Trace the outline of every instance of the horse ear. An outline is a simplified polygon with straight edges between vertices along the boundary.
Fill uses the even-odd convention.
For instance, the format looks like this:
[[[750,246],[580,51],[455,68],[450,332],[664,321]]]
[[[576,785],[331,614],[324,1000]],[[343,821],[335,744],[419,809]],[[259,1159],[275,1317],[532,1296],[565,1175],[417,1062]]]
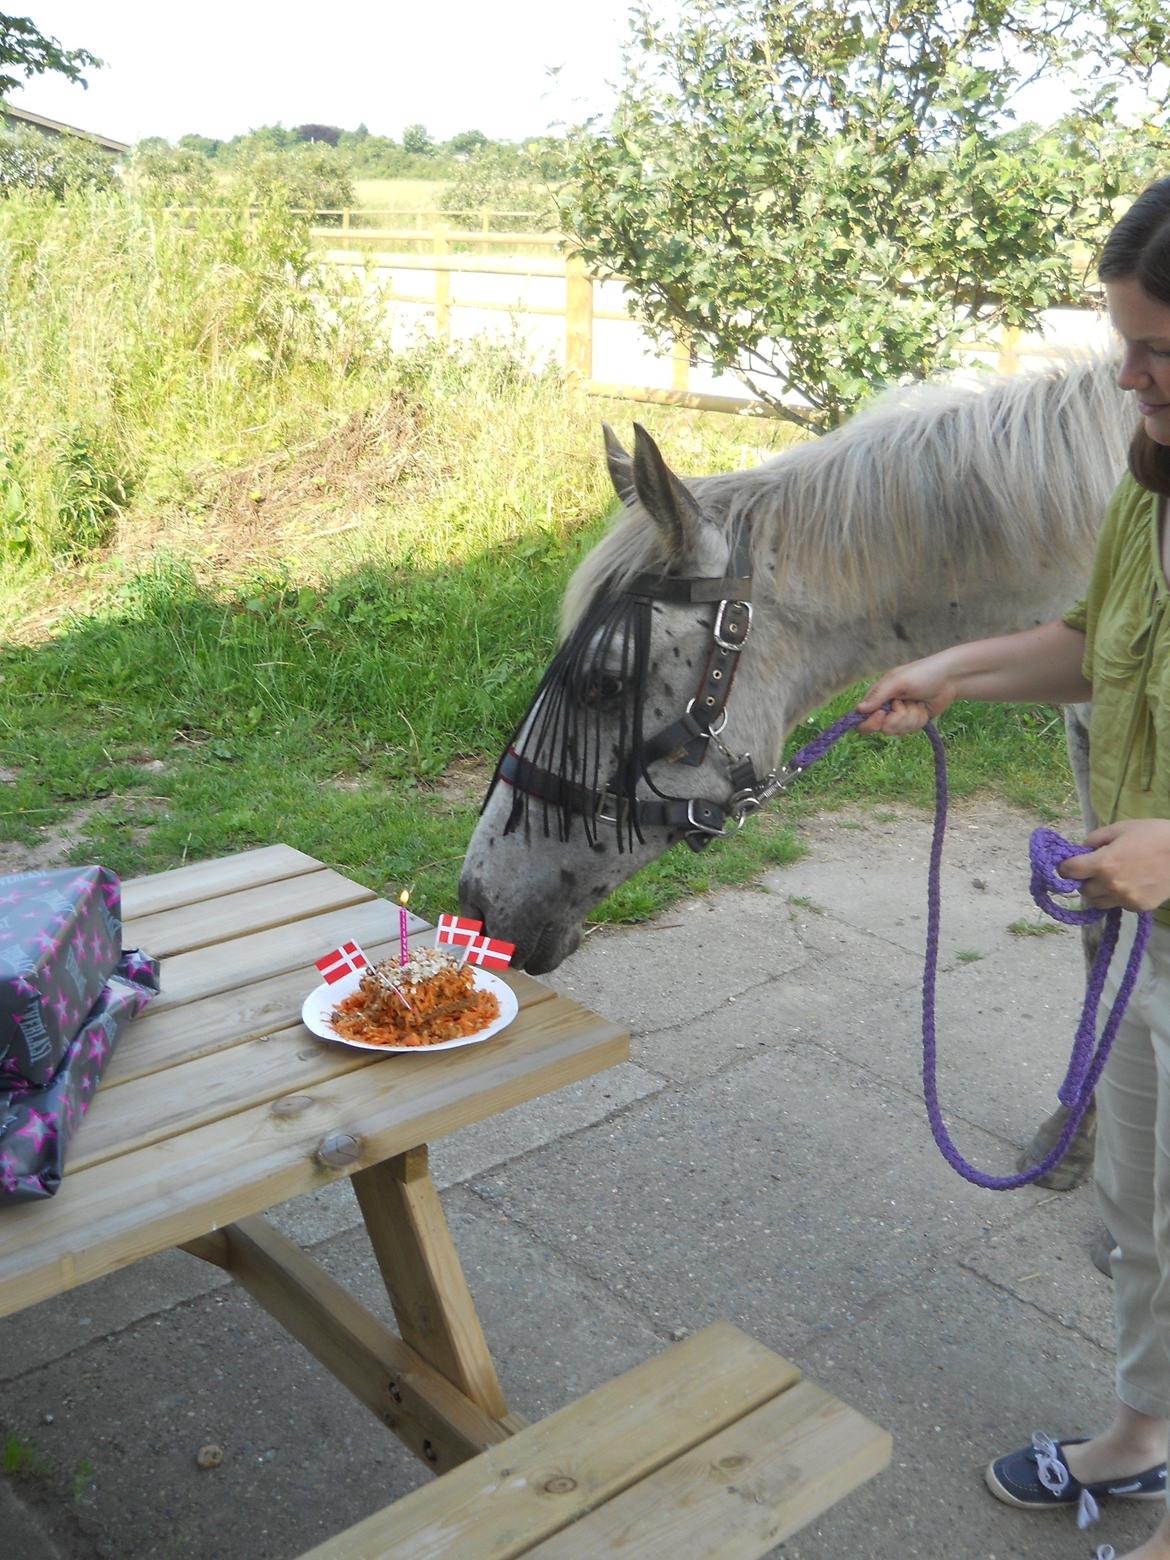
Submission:
[[[633,480],[637,495],[664,537],[670,560],[680,563],[690,559],[697,550],[698,530],[703,518],[700,506],[680,480],[671,472],[654,440],[641,425],[635,424],[635,450],[633,462]]]
[[[637,496],[634,484],[633,465],[630,455],[624,448],[611,427],[604,421],[602,425],[608,470],[617,495],[623,504],[628,507],[635,502]]]

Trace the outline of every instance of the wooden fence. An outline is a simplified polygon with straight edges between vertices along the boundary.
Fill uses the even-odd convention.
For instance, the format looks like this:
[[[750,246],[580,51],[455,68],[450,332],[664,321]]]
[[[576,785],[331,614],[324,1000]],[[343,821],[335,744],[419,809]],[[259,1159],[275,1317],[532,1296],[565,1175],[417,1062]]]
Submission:
[[[429,309],[436,339],[450,341],[452,311],[503,312],[519,317],[563,317],[563,365],[569,383],[592,395],[747,415],[778,415],[769,405],[753,397],[715,395],[691,389],[692,352],[684,331],[677,332],[670,355],[670,389],[594,380],[594,323],[601,321],[634,322],[626,311],[598,307],[597,285],[622,278],[607,270],[589,267],[561,234],[535,231],[504,232],[493,229],[490,219],[499,214],[483,213],[480,228],[461,228],[431,219],[429,228],[341,226],[351,212],[318,213],[310,231],[322,259],[334,265],[389,272],[426,273],[434,278],[427,292],[379,288],[384,300]],[[563,284],[562,301],[555,305],[451,295],[452,275],[559,279]],[[998,372],[1015,373],[1024,357],[1051,357],[1052,347],[1022,337],[1020,331],[1004,329],[993,344],[968,348],[970,358],[993,357]],[[385,249],[383,245],[409,242],[415,252]],[[321,215],[342,219],[332,226],[319,221]],[[515,253],[521,249],[550,251],[545,255]],[[363,218],[401,214],[362,212]],[[482,252],[511,248],[512,254]]]

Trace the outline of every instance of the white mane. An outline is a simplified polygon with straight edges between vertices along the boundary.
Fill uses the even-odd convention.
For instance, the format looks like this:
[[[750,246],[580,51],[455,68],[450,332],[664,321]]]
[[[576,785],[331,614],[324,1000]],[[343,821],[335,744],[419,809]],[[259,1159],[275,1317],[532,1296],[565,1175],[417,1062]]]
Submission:
[[[779,455],[752,471],[686,481],[711,521],[750,521],[758,580],[780,596],[796,588],[842,614],[879,611],[906,575],[941,557],[995,576],[1052,562],[1068,566],[1086,557],[1110,494],[1122,472],[1135,421],[1133,405],[1114,384],[1114,366],[1101,357],[1044,371],[968,384],[924,384],[887,393],[837,430]],[[628,509],[575,573],[565,599],[564,621],[570,627],[595,593],[661,561],[658,532],[639,504]]]

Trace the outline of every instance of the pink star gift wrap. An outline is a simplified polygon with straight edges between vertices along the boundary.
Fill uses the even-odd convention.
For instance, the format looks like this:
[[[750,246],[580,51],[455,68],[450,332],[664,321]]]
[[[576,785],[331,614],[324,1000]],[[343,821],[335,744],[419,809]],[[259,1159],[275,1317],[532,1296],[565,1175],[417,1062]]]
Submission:
[[[122,1029],[159,990],[158,963],[136,949],[123,955],[63,1053],[56,1071],[45,1084],[35,1085],[0,1065],[0,1221],[6,1203],[44,1198],[54,1195],[63,1176],[68,1146],[98,1088],[102,1074]]]
[[[77,1029],[91,1009],[121,956],[121,885],[114,872],[99,866],[0,876],[0,1074],[16,1074],[30,1084],[46,1085],[56,1072]]]

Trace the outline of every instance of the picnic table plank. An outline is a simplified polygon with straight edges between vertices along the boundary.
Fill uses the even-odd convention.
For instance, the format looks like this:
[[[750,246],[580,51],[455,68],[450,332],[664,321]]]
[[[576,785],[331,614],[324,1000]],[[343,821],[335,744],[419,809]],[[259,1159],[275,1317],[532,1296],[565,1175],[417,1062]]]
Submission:
[[[277,974],[300,969],[311,979],[306,991],[317,981],[313,961],[349,937],[363,945],[385,937],[391,910],[396,920],[398,907],[391,907],[383,900],[374,900],[299,919],[224,943],[167,958],[162,971],[162,991],[151,1006],[155,1010],[242,987]]]
[[[182,1005],[154,1003],[122,1035],[104,1074],[99,1099],[112,1088],[139,1077],[275,1033],[298,1019],[303,999],[317,982],[317,972],[302,965],[264,980],[249,983],[246,987],[218,992]],[[506,970],[495,973],[515,990],[522,1008],[553,995],[549,987],[518,971]],[[398,952],[397,937],[390,943],[367,942],[364,949],[373,962]],[[411,946],[428,942],[426,934],[418,934]]]
[[[303,916],[328,912],[377,899],[373,892],[326,868],[288,878],[275,894],[271,885],[251,886],[225,896],[172,907],[144,916],[136,916],[130,925],[134,945],[161,959],[201,948],[247,933],[254,934],[296,920]]]
[[[334,1078],[374,1064],[393,1066],[411,1058],[403,1053],[389,1053],[357,1049],[320,1039],[286,1011],[284,1026],[257,1038],[231,1043],[229,1056],[221,1049],[186,1057],[176,1050],[167,1057],[165,1069],[111,1081],[108,1072],[73,1140],[69,1160],[70,1175],[119,1153],[130,1152],[262,1103],[302,1096]],[[524,1000],[525,1009],[554,995],[549,988],[522,977],[509,983],[530,989]],[[192,1015],[198,1036],[200,1003],[179,1011]]]
[[[208,899],[265,883],[274,883],[307,871],[318,870],[322,865],[312,857],[287,845],[279,844],[242,852],[229,857],[208,860],[124,881],[122,885],[122,914],[127,921],[163,910]]]
[[[596,1555],[628,1556],[633,1560],[754,1560],[785,1540],[887,1465],[891,1446],[890,1434],[810,1381],[803,1380],[524,1553],[533,1560],[595,1560]]]
[[[717,1322],[447,1474],[438,1482],[417,1490],[303,1556],[301,1560],[381,1560],[406,1556],[419,1560],[503,1560],[520,1554],[797,1383],[800,1370],[728,1323]]]
[[[394,1067],[360,1068],[314,1088],[311,1105],[302,1113],[283,1118],[266,1104],[67,1175],[54,1199],[10,1207],[0,1225],[0,1316],[20,1308],[321,1185],[628,1059],[627,1033],[568,999],[553,995],[482,1046],[396,1059]],[[355,1139],[359,1156],[343,1171],[329,1169],[315,1157],[325,1137],[340,1133]]]

